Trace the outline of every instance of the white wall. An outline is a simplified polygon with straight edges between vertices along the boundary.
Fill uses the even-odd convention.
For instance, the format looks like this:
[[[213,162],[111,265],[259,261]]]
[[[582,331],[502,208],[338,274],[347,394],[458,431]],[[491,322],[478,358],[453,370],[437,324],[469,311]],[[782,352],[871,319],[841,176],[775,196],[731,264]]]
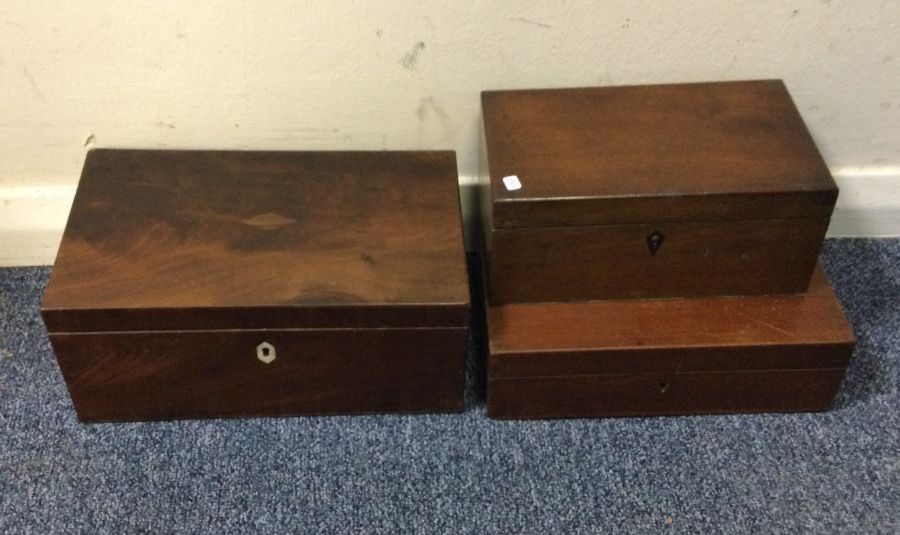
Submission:
[[[309,149],[456,149],[463,184],[476,173],[480,90],[490,88],[602,85],[774,77],[784,78],[843,190],[832,234],[900,235],[900,2],[893,0],[824,0],[556,1],[274,1],[100,0],[69,2],[2,0],[0,10],[0,264],[51,263],[87,146],[145,147]]]

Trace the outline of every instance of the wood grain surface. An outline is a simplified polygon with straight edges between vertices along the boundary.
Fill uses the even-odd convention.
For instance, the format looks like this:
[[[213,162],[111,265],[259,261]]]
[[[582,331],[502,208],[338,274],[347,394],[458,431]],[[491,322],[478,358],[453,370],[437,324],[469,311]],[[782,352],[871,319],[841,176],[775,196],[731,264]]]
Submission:
[[[469,299],[454,155],[450,152],[242,152],[103,150],[89,152],[60,250],[41,306],[52,344],[78,414],[83,421],[105,421],[386,412],[444,412],[462,409]]]
[[[79,418],[85,422],[319,414],[344,414],[394,412],[449,412],[462,410],[465,362],[466,328],[448,329],[354,329],[160,332],[51,334],[51,340]],[[265,341],[273,346],[275,359],[267,364],[257,359],[257,346]]]
[[[493,227],[610,224],[635,222],[743,219],[829,218],[838,190],[783,82],[776,80],[758,81],[538,90],[487,91],[482,94],[483,119],[493,204]],[[523,188],[510,191],[501,183],[502,176],[518,175]]]
[[[490,418],[505,419],[533,419],[647,416],[773,412],[809,412],[829,410],[842,382],[844,369],[682,373],[675,375],[661,374],[629,374],[503,379],[489,378],[487,411]]]
[[[490,185],[481,192],[481,218],[489,270],[489,295],[492,304],[634,298],[698,297],[714,295],[754,295],[803,292],[807,288],[837,197],[837,188],[784,84],[776,80],[568,89],[492,91],[482,93],[483,124],[482,173]],[[656,253],[648,248],[647,241],[655,232],[664,238]],[[516,174],[522,188],[507,189],[501,178]]]
[[[569,303],[518,304],[488,307],[489,354],[488,411],[493,417],[531,418],[733,412],[825,410],[836,393],[855,344],[853,333],[822,269],[818,266],[807,294],[791,295],[655,300],[630,300]]]
[[[787,219],[760,221],[691,222],[621,225],[496,229],[492,233],[491,248],[488,254],[490,303],[498,305],[506,303],[732,295],[750,295],[804,292],[808,287],[827,229],[827,219]],[[665,237],[654,254],[648,246],[648,237],[657,231]]]
[[[103,150],[90,151],[43,303],[44,318],[51,332],[210,328],[389,326],[464,326],[467,320],[468,288],[460,217],[455,159],[453,152],[254,152]]]

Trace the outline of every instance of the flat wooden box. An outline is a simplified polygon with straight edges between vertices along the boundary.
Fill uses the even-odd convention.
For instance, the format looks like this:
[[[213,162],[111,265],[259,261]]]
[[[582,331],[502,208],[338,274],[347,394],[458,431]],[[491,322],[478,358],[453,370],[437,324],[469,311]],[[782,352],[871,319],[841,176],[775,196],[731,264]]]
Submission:
[[[489,296],[492,304],[578,300],[798,293],[806,291],[826,232],[838,191],[785,86],[781,81],[760,81],[598,88],[497,91],[482,92],[483,128],[482,177],[490,183],[482,192],[481,218],[487,254]],[[517,176],[522,188],[507,189],[503,177]]]
[[[505,419],[593,417],[764,412],[820,411],[829,409],[842,381],[854,344],[854,335],[820,266],[815,271],[808,294],[657,300],[628,300],[573,303],[515,304],[488,307],[489,349],[487,403],[489,417]]]
[[[42,304],[43,317],[78,416],[84,421],[135,420],[313,414],[458,411],[462,409],[469,298],[459,207],[455,155],[451,152],[254,152],[93,150],[88,155],[69,220]]]

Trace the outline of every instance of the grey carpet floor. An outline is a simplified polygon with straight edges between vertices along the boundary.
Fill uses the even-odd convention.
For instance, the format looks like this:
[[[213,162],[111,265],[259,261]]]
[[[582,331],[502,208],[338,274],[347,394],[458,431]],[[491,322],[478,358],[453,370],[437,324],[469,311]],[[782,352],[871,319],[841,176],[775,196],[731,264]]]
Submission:
[[[466,412],[456,415],[295,418],[90,425],[78,424],[39,317],[38,306],[48,268],[0,269],[0,532],[51,532],[116,533],[149,532],[279,533],[290,532],[480,533],[639,532],[729,533],[734,532],[899,533],[900,525],[900,240],[829,240],[825,246],[824,262],[860,340],[834,410],[824,414],[756,415],[518,422],[495,422],[484,418],[483,356],[471,352]],[[473,349],[483,335],[475,329]]]

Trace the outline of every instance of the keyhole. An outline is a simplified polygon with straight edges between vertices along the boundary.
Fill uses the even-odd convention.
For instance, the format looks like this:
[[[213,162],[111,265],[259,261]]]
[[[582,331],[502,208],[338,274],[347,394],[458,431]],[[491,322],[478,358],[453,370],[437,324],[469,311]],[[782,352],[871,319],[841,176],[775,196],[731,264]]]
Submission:
[[[660,247],[665,239],[665,235],[659,231],[655,231],[646,237],[646,241],[649,249],[651,253],[651,256],[655,256]]]
[[[659,385],[659,387],[660,393],[664,393],[668,390],[669,386],[670,385],[666,382],[661,382]]]
[[[262,362],[266,364],[273,362],[276,358],[276,352],[274,346],[267,342],[263,342],[257,346],[256,351],[256,355],[258,359]]]

